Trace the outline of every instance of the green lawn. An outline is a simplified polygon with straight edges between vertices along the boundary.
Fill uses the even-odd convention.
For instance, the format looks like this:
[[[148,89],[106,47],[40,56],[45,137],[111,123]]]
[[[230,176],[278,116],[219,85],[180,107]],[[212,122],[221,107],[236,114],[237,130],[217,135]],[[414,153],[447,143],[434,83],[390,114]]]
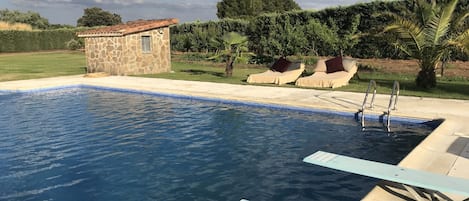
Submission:
[[[228,78],[224,76],[224,68],[214,64],[207,64],[203,65],[195,63],[172,62],[172,73],[167,73],[144,75],[138,75],[144,77],[173,79],[180,80],[202,81],[211,82],[223,83],[238,84],[247,84],[246,80],[249,74],[262,72],[267,69],[261,68],[237,68],[235,64],[235,66],[232,77]]]
[[[80,74],[85,73],[85,58],[83,52],[54,52],[50,53],[30,53],[8,54],[0,54],[0,81],[17,80]],[[433,89],[427,90],[416,88],[414,80],[416,75],[408,75],[388,74],[380,72],[375,72],[359,71],[357,76],[350,81],[350,85],[336,89],[320,89],[324,90],[350,91],[364,93],[370,80],[373,79],[377,82],[378,88],[378,93],[386,94],[390,94],[394,80],[399,80],[401,87],[401,95],[424,97],[451,98],[469,100],[469,81],[462,79],[457,80],[439,79],[437,87]],[[193,63],[181,61],[172,62],[172,70],[175,72],[150,75],[139,75],[143,77],[163,78],[172,79],[214,82],[247,85],[246,80],[249,74],[262,72],[268,68],[256,66],[245,66],[235,65],[233,77],[229,78],[224,77],[224,68],[222,64],[216,64],[208,62],[200,63],[195,62]],[[292,84],[288,84],[281,87],[296,87]],[[266,86],[277,86],[270,84],[263,84]]]
[[[47,52],[43,53],[16,53],[0,54],[0,81],[20,80],[59,76],[69,75],[84,74],[85,72],[85,60],[84,53],[80,52]]]
[[[403,95],[423,97],[448,98],[461,99],[469,99],[469,81],[459,80],[461,81],[452,81],[440,79],[436,88],[428,90],[417,88],[415,84],[415,75],[405,75],[391,74],[372,72],[358,72],[358,75],[353,78],[348,86],[335,89],[330,89],[318,88],[321,90],[332,90],[358,92],[365,92],[371,79],[375,80],[377,84],[377,92],[381,94],[391,94],[394,79],[400,82],[400,94]],[[204,81],[247,85],[246,80],[249,74],[261,72],[265,71],[268,68],[245,68],[247,67],[241,68],[235,66],[234,73],[232,78],[224,78],[224,68],[214,64],[213,65],[207,64],[202,65],[195,63],[191,64],[180,62],[173,62],[172,64],[173,73],[168,73],[149,75],[140,75],[143,77],[163,78],[185,80]],[[291,83],[281,86],[284,87],[297,87]],[[261,84],[264,86],[278,86],[271,84]]]
[[[399,81],[400,85],[400,94],[404,95],[422,97],[447,98],[458,99],[464,99],[469,100],[469,81],[460,80],[458,81],[452,81],[445,79],[439,79],[436,88],[430,89],[426,89],[418,88],[415,83],[415,75],[404,75],[376,73],[359,72],[358,74],[360,78],[355,77],[351,80],[349,85],[341,88],[339,90],[358,92],[365,92],[370,80],[372,79],[376,81],[378,87],[377,88],[378,93],[387,94],[391,93],[394,80]]]

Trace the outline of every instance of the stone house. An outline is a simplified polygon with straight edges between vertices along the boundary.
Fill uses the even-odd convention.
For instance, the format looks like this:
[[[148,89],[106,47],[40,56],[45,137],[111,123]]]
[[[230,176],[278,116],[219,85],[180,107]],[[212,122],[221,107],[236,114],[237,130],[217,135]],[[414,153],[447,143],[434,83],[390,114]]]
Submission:
[[[169,72],[171,68],[170,41],[170,35],[169,26],[179,23],[177,19],[163,19],[159,20],[139,20],[113,26],[105,27],[79,32],[77,36],[85,39],[85,51],[87,63],[87,73],[104,72],[114,75],[151,74],[165,72]]]

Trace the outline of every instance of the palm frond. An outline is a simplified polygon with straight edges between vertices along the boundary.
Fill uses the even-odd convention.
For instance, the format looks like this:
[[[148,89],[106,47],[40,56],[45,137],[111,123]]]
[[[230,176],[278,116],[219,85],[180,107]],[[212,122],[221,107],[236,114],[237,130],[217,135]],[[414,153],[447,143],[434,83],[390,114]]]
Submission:
[[[423,56],[420,53],[420,51],[414,51],[416,50],[412,47],[408,45],[408,44],[398,40],[399,41],[394,42],[393,45],[400,50],[409,56],[416,59],[419,59]]]
[[[465,22],[466,20],[469,16],[469,11],[467,11],[454,18],[453,23],[451,25],[451,31],[456,31],[461,29],[461,27],[465,25]],[[466,28],[468,27],[464,27],[462,28]]]
[[[394,18],[395,18],[394,22],[389,25],[385,28],[383,32],[393,32],[399,34],[400,38],[407,43],[406,46],[413,46],[410,44],[413,44],[419,52],[422,48],[425,41],[424,40],[423,29],[417,24],[410,20],[404,18],[400,16],[395,15]]]
[[[441,39],[447,36],[450,24],[451,24],[452,17],[455,9],[458,2],[458,0],[452,0],[451,2],[447,4],[444,8],[442,8],[439,14],[435,15],[430,19],[429,20],[427,26],[425,30],[425,34],[429,43],[434,45],[438,45],[441,41]]]
[[[467,29],[455,38],[455,39],[448,41],[448,44],[455,46],[461,49],[467,53],[468,55],[469,53],[469,29]]]
[[[248,41],[248,39],[247,37],[235,32],[232,32],[225,34],[222,39],[225,42],[229,45],[234,45],[244,43],[247,41]]]
[[[431,19],[435,14],[436,8],[437,6],[435,1],[428,2],[425,0],[417,0],[413,3],[415,3],[415,7],[413,12],[415,15],[418,23],[422,25],[426,24],[430,18]]]
[[[430,45],[434,46],[438,45],[443,37],[447,36],[449,29],[449,25],[451,25],[447,22],[443,21],[441,17],[437,15],[432,18],[428,23],[426,28],[425,28],[423,33],[424,33],[427,43],[425,44]]]

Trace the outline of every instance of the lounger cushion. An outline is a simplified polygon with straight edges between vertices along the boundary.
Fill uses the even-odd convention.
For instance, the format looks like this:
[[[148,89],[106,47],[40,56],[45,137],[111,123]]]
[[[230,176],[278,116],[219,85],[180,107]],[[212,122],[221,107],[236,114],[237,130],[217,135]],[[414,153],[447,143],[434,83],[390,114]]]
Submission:
[[[343,65],[345,71],[350,72],[351,72],[356,65],[356,60],[352,59],[348,59],[344,58],[342,61]]]
[[[299,62],[293,62],[290,66],[288,71],[282,73],[280,72],[276,72],[271,70],[267,70],[266,72],[254,74],[249,75],[248,79],[247,80],[248,83],[271,83],[279,85],[285,84],[297,80],[304,70],[305,67],[303,63]]]
[[[340,71],[345,71],[342,61],[342,57],[338,56],[340,57],[337,57],[330,59],[325,62],[327,70],[326,72],[328,73],[332,73]]]
[[[320,60],[318,60],[316,66],[314,70],[314,72],[326,72],[327,70],[327,68],[325,62],[327,60],[322,59]]]
[[[272,65],[271,70],[278,72],[283,72],[287,71],[289,66],[290,66],[292,62],[291,62],[286,59],[281,57],[282,58],[280,58]]]

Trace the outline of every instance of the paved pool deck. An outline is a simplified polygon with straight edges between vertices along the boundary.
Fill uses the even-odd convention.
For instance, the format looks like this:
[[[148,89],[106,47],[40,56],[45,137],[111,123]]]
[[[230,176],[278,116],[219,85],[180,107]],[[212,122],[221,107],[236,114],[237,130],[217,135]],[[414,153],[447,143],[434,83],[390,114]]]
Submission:
[[[333,90],[322,90],[246,85],[237,85],[202,82],[119,76],[113,76],[97,78],[85,78],[81,75],[60,77],[6,82],[0,82],[0,91],[25,91],[66,86],[81,85],[126,89],[197,97],[212,98],[271,104],[347,112],[356,112],[361,106],[365,93],[342,92]],[[404,167],[418,169],[441,174],[469,179],[469,101],[463,100],[441,99],[400,96],[398,102],[398,111],[393,111],[392,116],[406,117],[430,120],[441,119],[445,121],[407,156],[398,165]],[[411,197],[403,186],[384,182],[376,186],[363,200],[407,200]],[[382,114],[387,108],[389,101],[389,95],[377,95],[375,99],[375,109],[366,111],[377,115]],[[455,200],[463,200],[467,197],[442,193],[440,197]]]

